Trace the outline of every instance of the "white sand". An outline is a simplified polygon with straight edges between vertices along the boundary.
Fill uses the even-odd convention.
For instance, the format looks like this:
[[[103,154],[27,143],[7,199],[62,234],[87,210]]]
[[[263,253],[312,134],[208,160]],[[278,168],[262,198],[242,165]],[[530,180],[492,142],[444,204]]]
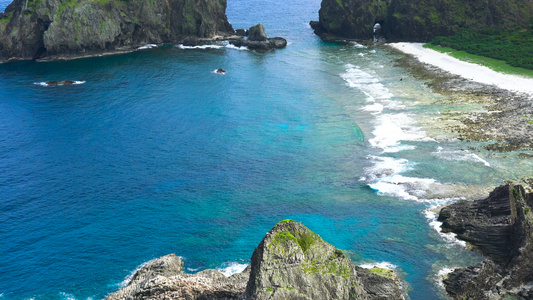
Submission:
[[[487,67],[459,60],[448,55],[430,49],[424,48],[422,43],[390,43],[389,45],[407,54],[411,54],[416,58],[423,63],[429,64],[451,73],[473,81],[485,84],[494,85],[502,89],[528,93],[533,96],[533,79],[512,75],[503,74],[492,70]]]

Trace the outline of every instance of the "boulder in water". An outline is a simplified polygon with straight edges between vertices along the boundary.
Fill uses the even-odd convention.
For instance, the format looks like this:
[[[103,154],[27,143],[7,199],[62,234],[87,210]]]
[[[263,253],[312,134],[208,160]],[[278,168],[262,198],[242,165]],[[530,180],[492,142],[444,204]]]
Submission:
[[[281,49],[287,47],[287,40],[281,37],[268,38],[265,32],[264,26],[260,23],[248,29],[248,37],[232,40],[230,40],[230,43],[238,47],[247,47],[251,50],[260,51],[266,51],[276,49]]]

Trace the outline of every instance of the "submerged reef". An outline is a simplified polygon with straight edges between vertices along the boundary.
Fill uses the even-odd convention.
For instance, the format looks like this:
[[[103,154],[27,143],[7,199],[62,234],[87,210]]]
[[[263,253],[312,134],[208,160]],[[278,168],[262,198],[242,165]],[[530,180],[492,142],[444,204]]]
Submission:
[[[527,193],[524,187],[520,185],[508,184],[497,188],[485,199],[473,201],[460,201],[443,208],[440,213],[438,220],[443,222],[442,228],[444,232],[455,232],[458,238],[467,242],[475,249],[485,255],[487,259],[476,265],[465,268],[458,268],[448,275],[444,282],[447,293],[455,299],[502,299],[506,297],[515,297],[529,299],[533,299],[533,210],[533,193]]]
[[[290,220],[283,220],[267,233],[253,253],[250,265],[243,272],[227,277],[215,270],[206,270],[193,274],[184,274],[183,263],[180,258],[172,254],[148,262],[136,273],[126,287],[108,296],[106,300],[131,299],[278,299],[391,299],[403,299],[400,282],[393,272],[374,272],[354,266],[350,259],[340,250],[326,242],[319,236],[300,223]]]
[[[388,41],[398,41],[427,42],[437,36],[449,36],[455,34],[460,28],[480,28],[513,29],[517,27],[527,28],[533,15],[533,2],[526,0],[474,0],[466,1],[444,0],[423,0],[413,1],[391,0],[322,0],[321,8],[319,12],[319,22],[310,22],[317,34],[326,39],[373,39],[375,23],[379,23],[380,34]]]

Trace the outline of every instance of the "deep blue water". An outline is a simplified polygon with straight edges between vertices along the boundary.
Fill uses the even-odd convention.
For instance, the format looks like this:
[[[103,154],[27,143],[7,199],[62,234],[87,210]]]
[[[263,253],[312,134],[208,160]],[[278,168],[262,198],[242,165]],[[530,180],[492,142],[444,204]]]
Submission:
[[[278,1],[228,0],[228,18],[235,28],[248,28],[261,20],[270,36],[285,36],[290,42],[287,49],[263,54],[224,47],[216,49],[182,49],[174,47],[141,51],[125,55],[50,63],[20,62],[0,65],[0,299],[101,299],[114,290],[143,262],[172,252],[183,257],[188,271],[245,264],[265,233],[281,219],[297,219],[337,247],[349,251],[356,262],[387,262],[397,266],[411,287],[410,299],[433,299],[441,296],[434,279],[441,268],[474,262],[480,257],[442,239],[430,226],[424,210],[468,190],[482,190],[520,172],[499,161],[465,151],[466,142],[429,139],[417,116],[430,117],[434,111],[451,108],[431,102],[438,97],[393,62],[398,56],[381,47],[325,43],[315,37],[307,22],[318,19],[319,0]],[[85,81],[85,84],[49,88],[35,83],[65,79]],[[218,67],[228,70],[226,76],[212,73]],[[1,0],[0,10],[8,3]]]

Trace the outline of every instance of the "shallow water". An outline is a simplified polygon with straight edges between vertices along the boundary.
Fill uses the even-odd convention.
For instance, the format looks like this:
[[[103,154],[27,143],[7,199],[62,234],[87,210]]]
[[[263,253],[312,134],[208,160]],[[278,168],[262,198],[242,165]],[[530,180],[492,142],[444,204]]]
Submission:
[[[435,102],[445,96],[434,94],[405,70],[395,65],[396,55],[381,47],[320,42],[307,23],[318,18],[319,1],[228,1],[228,18],[235,28],[247,28],[262,21],[269,36],[286,36],[290,44],[286,49],[267,53],[248,52],[223,45],[209,49],[185,49],[177,47],[144,50],[125,55],[50,63],[20,62],[0,65],[0,238],[0,299],[100,299],[119,288],[126,278],[143,262],[172,252],[183,257],[189,272],[213,267],[229,271],[249,262],[250,255],[265,233],[281,219],[291,218],[301,222],[339,248],[347,250],[358,263],[387,262],[396,266],[411,287],[410,299],[427,299],[441,297],[435,274],[447,267],[475,262],[480,258],[441,236],[431,226],[427,207],[448,202],[451,198],[479,196],[502,181],[525,175],[532,165],[515,163],[515,154],[495,154],[467,149],[481,145],[428,135],[430,120],[448,107]],[[74,80],[86,83],[68,86],[48,87],[38,84],[51,80]],[[212,73],[220,67],[228,71],[225,75]]]

